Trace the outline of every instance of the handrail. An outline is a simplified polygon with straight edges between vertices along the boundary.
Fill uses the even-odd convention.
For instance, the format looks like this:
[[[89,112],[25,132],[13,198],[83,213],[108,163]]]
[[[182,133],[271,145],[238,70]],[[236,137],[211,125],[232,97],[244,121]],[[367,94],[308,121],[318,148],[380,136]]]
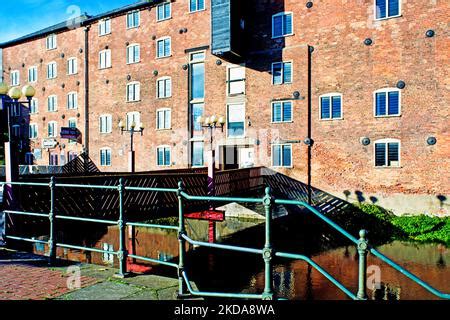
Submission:
[[[437,297],[444,299],[450,299],[450,294],[439,291],[369,245],[366,239],[364,229],[360,233],[360,240],[349,233],[314,207],[302,201],[279,199],[274,199],[270,194],[270,189],[266,188],[266,195],[262,198],[196,196],[185,193],[181,181],[178,189],[164,188],[152,188],[125,186],[122,177],[118,186],[68,184],[55,183],[53,176],[48,183],[18,182],[0,182],[0,186],[13,185],[46,187],[50,188],[50,213],[40,213],[10,210],[4,210],[6,214],[31,216],[49,218],[50,224],[50,239],[46,241],[6,235],[7,239],[44,244],[48,244],[50,248],[50,262],[54,262],[57,247],[69,248],[116,255],[120,262],[120,268],[119,275],[126,276],[126,257],[133,258],[177,268],[179,273],[179,294],[183,297],[185,285],[192,296],[218,297],[252,299],[272,299],[274,295],[272,285],[273,280],[271,259],[275,257],[303,260],[313,267],[349,297],[356,300],[363,300],[367,299],[366,290],[366,257],[369,252]],[[271,211],[274,204],[292,205],[305,207],[305,208],[352,242],[357,245],[359,256],[359,284],[358,295],[354,294],[310,258],[304,255],[273,251],[271,243]],[[190,201],[232,202],[259,203],[264,205],[266,213],[266,243],[263,249],[252,248],[230,245],[211,243],[194,240],[187,236],[184,227],[183,199]],[[265,263],[265,288],[263,294],[240,294],[197,291],[193,290],[184,267],[184,249],[185,241],[193,245],[216,249],[236,251],[262,255]],[[119,220],[105,220],[59,215],[55,215],[54,193],[56,188],[90,188],[119,191],[119,209],[120,215]],[[123,191],[169,192],[178,194],[179,206],[179,225],[175,226],[129,222],[125,221],[123,203]],[[166,229],[178,231],[180,255],[178,264],[127,253],[124,242],[125,226],[131,226]],[[67,220],[118,225],[120,232],[120,247],[118,251],[112,251],[60,243],[55,242],[54,219]]]

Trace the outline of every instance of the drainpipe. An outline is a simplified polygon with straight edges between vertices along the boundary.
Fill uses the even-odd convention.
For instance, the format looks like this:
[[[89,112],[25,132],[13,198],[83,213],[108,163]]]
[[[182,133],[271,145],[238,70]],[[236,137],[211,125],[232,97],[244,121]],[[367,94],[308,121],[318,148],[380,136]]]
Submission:
[[[308,108],[308,138],[310,142],[308,146],[308,179],[307,183],[308,187],[308,204],[312,206],[312,166],[311,162],[312,156],[312,141],[313,143],[312,137],[312,54],[314,50],[314,47],[308,45],[308,102],[307,100]]]
[[[86,160],[89,156],[89,33],[90,27],[89,25],[84,28],[85,41],[84,44],[84,104],[84,116],[85,120],[84,125],[84,139],[83,143],[84,145],[84,150],[82,151],[86,153]],[[87,165],[88,161],[85,161],[86,166]]]

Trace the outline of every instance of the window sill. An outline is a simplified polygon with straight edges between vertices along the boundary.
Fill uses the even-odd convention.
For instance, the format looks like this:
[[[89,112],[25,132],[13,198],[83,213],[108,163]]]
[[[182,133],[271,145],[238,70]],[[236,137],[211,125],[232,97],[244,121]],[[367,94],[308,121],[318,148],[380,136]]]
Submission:
[[[329,122],[343,120],[345,119],[342,117],[340,118],[335,118],[325,119],[321,119],[319,120],[325,122]]]
[[[285,121],[273,122],[272,120],[271,124],[276,124],[274,125],[281,124],[292,123],[295,121],[291,120],[293,121]]]
[[[99,34],[99,37],[104,37],[112,34],[111,33],[110,31],[109,33],[101,34]]]
[[[373,20],[377,22],[379,21],[383,21],[393,19],[402,17],[402,14],[394,16],[393,16],[382,18],[376,18]]]
[[[233,93],[235,94],[228,93],[227,96],[230,97],[243,97],[247,94],[244,92],[242,93]]]
[[[157,18],[157,22],[159,22],[157,23],[167,21],[172,19],[172,17],[170,17],[162,19],[158,20]]]
[[[57,49],[57,47],[53,48],[46,48],[46,51],[53,51]]]
[[[196,14],[194,13],[202,12],[207,10],[205,7],[204,9],[192,11],[189,10],[189,14]]]
[[[137,103],[142,101],[140,100],[135,100],[131,101],[126,101],[126,103]]]
[[[378,118],[396,118],[401,117],[401,114],[397,114],[399,115],[382,115],[378,116],[376,115],[373,117]]]
[[[139,64],[141,61],[140,60],[136,62],[127,62],[127,65],[132,65]]]
[[[280,36],[272,36],[272,40],[280,39],[282,38],[291,37],[295,35],[295,33],[290,33],[292,34],[288,34]]]
[[[166,128],[168,129],[164,128],[164,129],[157,128],[156,131],[161,132],[170,131],[173,129],[171,128]]]
[[[54,77],[52,78],[46,78],[46,80],[54,80],[58,77]]]
[[[107,67],[99,67],[98,70],[105,70],[110,69],[113,67],[111,66]]]
[[[157,59],[163,59],[172,57],[172,54],[170,54],[170,55],[158,57],[155,58]]]
[[[113,131],[109,132],[100,132],[101,135],[105,135],[113,133],[111,132]]]
[[[374,169],[401,169],[404,167],[400,166],[374,166]]]
[[[293,166],[272,166],[272,168],[277,169],[293,169]]]
[[[158,100],[165,100],[173,98],[171,97],[173,96],[169,96],[167,97],[157,97]]]
[[[127,27],[126,30],[132,30],[140,28],[140,25],[137,26]]]
[[[68,76],[78,75],[78,72],[74,73],[67,73],[67,77]]]

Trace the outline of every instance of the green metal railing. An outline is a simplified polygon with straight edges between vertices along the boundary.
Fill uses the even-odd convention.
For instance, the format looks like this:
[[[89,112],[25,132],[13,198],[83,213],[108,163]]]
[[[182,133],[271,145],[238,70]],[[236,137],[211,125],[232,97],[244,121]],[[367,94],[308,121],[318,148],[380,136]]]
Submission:
[[[119,180],[119,186],[84,185],[56,183],[53,176],[48,183],[36,183],[18,182],[0,183],[3,186],[27,186],[48,187],[50,191],[50,209],[48,214],[31,212],[8,210],[3,211],[9,215],[21,215],[45,218],[49,218],[50,226],[49,240],[45,241],[14,236],[6,235],[7,239],[43,244],[49,244],[49,263],[54,264],[56,260],[56,247],[112,254],[119,259],[119,268],[118,277],[126,277],[128,273],[126,261],[127,257],[176,268],[178,272],[179,287],[178,294],[179,298],[194,296],[245,299],[258,299],[271,300],[277,298],[273,284],[273,257],[304,261],[321,274],[350,298],[354,300],[367,300],[366,280],[367,276],[367,256],[369,252],[437,297],[444,299],[450,299],[450,294],[442,292],[434,288],[387,257],[369,245],[365,230],[360,230],[359,239],[353,236],[316,209],[303,201],[276,199],[271,195],[270,188],[266,188],[264,198],[256,198],[220,197],[196,196],[187,194],[181,181],[177,189],[161,188],[126,187],[123,178]],[[272,247],[273,242],[271,237],[272,217],[272,209],[275,204],[302,206],[355,244],[359,255],[358,290],[356,294],[352,292],[313,260],[305,255],[275,251]],[[263,203],[265,210],[265,243],[263,248],[253,248],[197,241],[188,236],[185,230],[184,201],[234,202],[241,203]],[[261,255],[264,262],[264,273],[265,283],[263,292],[259,294],[208,292],[196,291],[191,286],[186,268],[186,243],[197,246]],[[117,190],[119,198],[119,220],[106,220],[57,215],[55,211],[55,193],[57,188],[87,188]],[[179,217],[178,227],[165,225],[138,223],[127,222],[124,207],[124,193],[134,191],[176,193],[178,199]],[[131,226],[174,230],[178,231],[179,253],[178,264],[127,253],[126,244],[126,226]],[[60,243],[56,243],[56,236],[57,220],[77,221],[113,225],[117,225],[119,229],[119,249],[115,252],[99,249]]]

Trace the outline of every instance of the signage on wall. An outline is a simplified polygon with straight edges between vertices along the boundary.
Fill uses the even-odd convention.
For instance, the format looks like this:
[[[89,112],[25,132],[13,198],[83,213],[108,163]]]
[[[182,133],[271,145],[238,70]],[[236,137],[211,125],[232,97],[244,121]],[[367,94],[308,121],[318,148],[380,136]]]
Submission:
[[[42,147],[46,149],[51,149],[56,147],[57,143],[58,142],[54,139],[50,138],[46,139],[43,139],[42,143]]]
[[[67,127],[62,127],[61,130],[60,135],[62,139],[76,140],[80,137],[81,133],[77,128]]]

